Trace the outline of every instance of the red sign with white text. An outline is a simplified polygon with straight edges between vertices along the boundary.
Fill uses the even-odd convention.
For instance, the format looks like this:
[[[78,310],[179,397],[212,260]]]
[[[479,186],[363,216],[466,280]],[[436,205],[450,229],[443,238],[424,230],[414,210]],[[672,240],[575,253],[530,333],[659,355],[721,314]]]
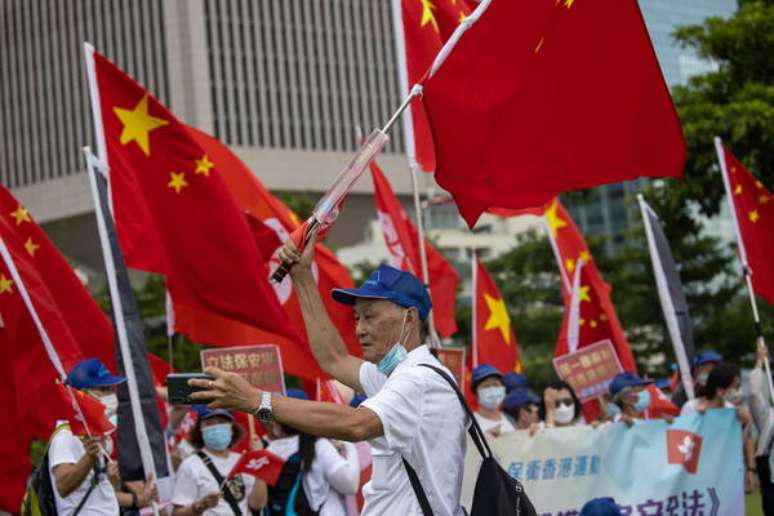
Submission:
[[[207,367],[216,367],[226,371],[239,373],[254,386],[262,390],[285,395],[284,371],[279,346],[269,344],[265,345],[243,346],[202,350],[200,356],[203,369]]]
[[[608,338],[597,342],[571,353],[553,359],[555,369],[560,378],[570,384],[579,399],[583,402],[596,398],[607,391],[609,385],[613,378],[623,370],[612,343]]]
[[[465,374],[464,375],[465,359],[465,348],[450,349],[440,349],[436,350],[436,357],[443,365],[451,371],[458,385],[462,387]]]

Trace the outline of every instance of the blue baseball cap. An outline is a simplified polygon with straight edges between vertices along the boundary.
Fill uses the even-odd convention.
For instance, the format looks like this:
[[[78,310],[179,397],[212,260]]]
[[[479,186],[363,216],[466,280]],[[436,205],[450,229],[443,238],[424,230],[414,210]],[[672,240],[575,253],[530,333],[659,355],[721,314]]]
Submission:
[[[294,388],[287,388],[286,391],[286,396],[292,398],[302,400],[307,400],[309,399],[306,393],[302,389]]]
[[[540,405],[541,401],[539,397],[527,389],[522,388],[513,390],[506,395],[502,408],[508,412],[514,412],[524,405],[531,404]]]
[[[589,501],[583,506],[578,516],[621,516],[622,513],[613,498],[607,497],[596,498]]]
[[[112,375],[105,365],[98,358],[90,358],[80,362],[73,367],[67,376],[65,383],[74,388],[80,390],[116,386],[126,381],[125,377],[116,375]]]
[[[209,419],[216,417],[223,417],[233,422],[234,418],[233,413],[227,410],[223,409],[211,409],[205,406],[203,408],[197,411],[199,414],[199,420],[203,421]]]
[[[503,376],[501,372],[496,368],[488,363],[484,363],[475,368],[472,372],[472,389],[475,391],[479,383],[480,383],[487,378],[492,377],[496,377],[501,380]]]
[[[529,382],[525,375],[519,373],[511,372],[506,374],[502,377],[502,381],[506,388],[506,392],[511,392],[512,390],[520,388],[527,389],[530,387]]]
[[[405,308],[413,307],[417,309],[422,320],[426,319],[432,306],[431,300],[426,287],[411,273],[399,270],[386,264],[381,264],[360,287],[348,289],[332,289],[331,294],[334,300],[342,304],[354,305],[357,298],[372,299],[385,299]]]
[[[715,350],[707,350],[695,356],[693,366],[694,368],[708,363],[723,363],[723,356]]]
[[[614,377],[609,387],[610,394],[615,397],[623,390],[631,387],[648,385],[653,383],[653,381],[643,379],[636,375],[630,372],[623,372]]]
[[[672,381],[671,378],[660,378],[655,381],[655,384],[659,389],[664,390],[670,389]]]

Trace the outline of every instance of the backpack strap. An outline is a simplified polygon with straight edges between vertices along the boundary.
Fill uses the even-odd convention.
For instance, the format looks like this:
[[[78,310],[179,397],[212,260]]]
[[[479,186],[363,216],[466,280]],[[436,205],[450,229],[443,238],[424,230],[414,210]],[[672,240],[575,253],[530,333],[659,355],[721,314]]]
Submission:
[[[98,477],[99,472],[95,463],[93,470],[92,480],[88,489],[84,496],[81,500],[73,513],[73,516],[77,516],[83,508],[88,499],[96,487],[99,482]]]
[[[433,512],[428,499],[416,472],[406,459],[402,458],[403,463],[413,490],[417,499],[424,516],[433,516]]]
[[[224,483],[224,478],[212,462],[212,460],[202,451],[198,451],[197,455],[202,461],[213,476],[219,486],[223,486],[222,492],[224,498],[236,516],[241,516],[242,513],[236,500],[227,483]]]

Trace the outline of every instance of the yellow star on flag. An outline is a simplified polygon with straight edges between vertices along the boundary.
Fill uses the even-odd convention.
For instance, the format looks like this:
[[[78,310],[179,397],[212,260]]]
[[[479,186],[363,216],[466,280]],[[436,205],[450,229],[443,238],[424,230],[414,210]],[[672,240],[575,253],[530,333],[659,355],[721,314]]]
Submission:
[[[567,271],[569,274],[573,274],[575,267],[575,262],[572,258],[567,258],[565,261],[565,267]]]
[[[755,181],[757,182],[755,183],[757,188],[761,189],[763,188],[763,184],[759,181]]]
[[[464,12],[460,11],[459,16],[459,20],[458,20],[460,24],[464,22],[467,18],[467,17]]]
[[[208,177],[210,176],[210,170],[215,166],[209,159],[207,155],[205,155],[200,159],[196,161],[196,165],[195,174],[202,174]]]
[[[565,0],[564,5],[567,9],[570,9],[573,5],[575,1],[576,0]]]
[[[589,294],[590,287],[588,286],[581,286],[579,292],[579,300],[582,301],[591,302],[591,300]]]
[[[754,223],[758,221],[760,217],[758,212],[756,211],[758,210],[752,210],[749,214],[749,220]]]
[[[759,205],[760,204],[767,204],[769,201],[769,197],[766,195],[760,195],[758,198]]]
[[[11,279],[7,278],[4,274],[0,274],[0,294],[8,293],[13,294],[13,289],[12,287],[14,283]]]
[[[511,335],[510,328],[511,323],[503,299],[495,299],[484,292],[484,298],[490,312],[489,317],[485,325],[485,330],[499,329],[506,344],[510,344]]]
[[[597,321],[592,319],[589,324],[590,324],[591,328],[596,328],[597,326]]]
[[[579,320],[579,324],[580,326],[584,326],[586,321],[584,320],[586,319],[580,318]]]
[[[556,237],[559,229],[567,226],[567,222],[563,219],[557,214],[558,204],[556,201],[553,201],[546,211],[545,214],[546,219],[550,227],[553,236]]]
[[[148,110],[148,94],[146,93],[133,110],[117,107],[112,108],[124,127],[120,136],[120,144],[125,145],[133,141],[137,144],[146,156],[150,156],[149,139],[149,135],[150,131],[169,124],[167,120],[149,115]]]
[[[420,23],[420,27],[425,27],[429,23],[431,23],[435,31],[439,33],[439,28],[433,12],[436,8],[434,4],[429,0],[419,0],[421,4],[422,8],[422,17]]]
[[[30,236],[24,244],[24,246],[26,250],[30,256],[34,257],[36,252],[40,247],[40,245],[34,243],[31,237]]]
[[[586,264],[590,263],[592,259],[590,254],[588,250],[583,250],[579,255],[579,259],[582,259]]]
[[[170,172],[171,179],[167,184],[168,187],[174,189],[177,194],[185,187],[190,185],[185,179],[185,173],[183,172],[178,173]]]
[[[17,227],[24,222],[33,222],[29,214],[29,211],[20,204],[15,211],[9,214],[16,222]]]
[[[742,191],[742,187],[741,185],[737,185],[735,188],[734,193],[736,195],[741,195]]]
[[[599,317],[600,321],[607,321],[607,317],[603,312]]]

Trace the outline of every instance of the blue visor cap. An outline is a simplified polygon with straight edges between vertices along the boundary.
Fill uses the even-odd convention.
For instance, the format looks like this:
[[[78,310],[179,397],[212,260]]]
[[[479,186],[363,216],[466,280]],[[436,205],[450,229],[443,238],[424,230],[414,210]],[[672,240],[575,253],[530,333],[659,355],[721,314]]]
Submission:
[[[634,374],[629,372],[624,372],[615,376],[609,386],[610,393],[614,398],[623,390],[631,387],[648,385],[654,383],[653,381],[645,380]]]
[[[105,365],[98,358],[90,358],[80,362],[73,367],[66,378],[66,384],[78,390],[83,390],[93,388],[99,388],[115,386],[123,383],[126,379],[122,376],[116,376],[112,375]]]
[[[519,373],[511,372],[506,374],[502,377],[502,381],[506,388],[507,393],[512,391],[512,390],[521,388],[524,389],[528,389],[530,386],[528,381],[525,375]]]
[[[615,502],[613,498],[606,497],[604,498],[598,498],[588,501],[582,508],[580,512],[580,516],[619,516],[623,514]]]
[[[218,417],[223,417],[231,421],[235,420],[234,419],[233,413],[227,410],[223,409],[210,409],[205,406],[199,413],[199,419],[203,421],[211,418]]]
[[[694,368],[708,363],[723,363],[723,356],[715,350],[707,350],[697,355],[694,359]]]
[[[513,412],[522,407],[529,404],[540,405],[541,401],[539,397],[527,389],[516,389],[507,394],[503,403],[503,408],[509,412]]]
[[[487,363],[477,366],[472,372],[472,387],[474,391],[481,382],[487,378],[492,377],[496,377],[501,380],[503,375],[498,369],[491,365]]]
[[[342,304],[353,305],[358,298],[365,299],[385,299],[405,308],[413,307],[417,309],[422,320],[426,319],[432,306],[431,300],[426,287],[411,273],[399,270],[388,265],[381,264],[360,287],[349,289],[334,289],[330,292],[334,300]]]

